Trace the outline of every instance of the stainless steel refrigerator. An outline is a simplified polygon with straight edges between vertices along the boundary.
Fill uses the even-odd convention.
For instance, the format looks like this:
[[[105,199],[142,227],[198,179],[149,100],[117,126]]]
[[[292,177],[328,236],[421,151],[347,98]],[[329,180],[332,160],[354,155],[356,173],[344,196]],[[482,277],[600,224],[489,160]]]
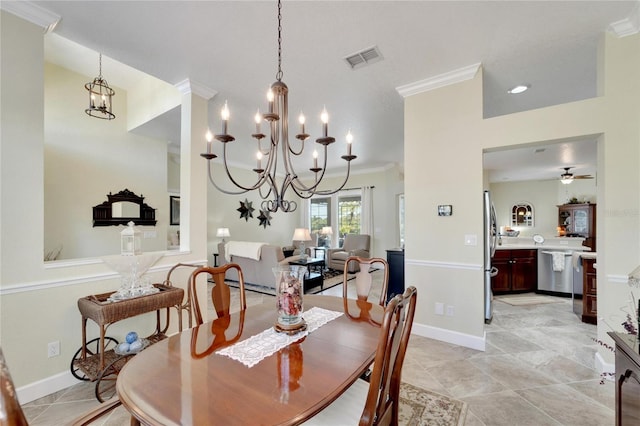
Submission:
[[[498,231],[497,229],[495,209],[491,200],[490,191],[484,191],[484,224],[483,228],[484,238],[484,261],[483,265],[484,279],[484,301],[485,323],[490,323],[492,319],[493,311],[492,301],[491,278],[498,274],[498,269],[491,266],[491,260],[495,252]]]

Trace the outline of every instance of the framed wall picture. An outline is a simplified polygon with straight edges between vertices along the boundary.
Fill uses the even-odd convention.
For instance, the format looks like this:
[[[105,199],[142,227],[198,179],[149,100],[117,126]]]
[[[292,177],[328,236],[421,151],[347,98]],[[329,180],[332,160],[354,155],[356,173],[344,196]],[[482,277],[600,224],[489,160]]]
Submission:
[[[438,205],[438,215],[441,216],[451,216],[452,214],[452,205]]]
[[[180,197],[178,196],[170,196],[170,225],[180,225]]]

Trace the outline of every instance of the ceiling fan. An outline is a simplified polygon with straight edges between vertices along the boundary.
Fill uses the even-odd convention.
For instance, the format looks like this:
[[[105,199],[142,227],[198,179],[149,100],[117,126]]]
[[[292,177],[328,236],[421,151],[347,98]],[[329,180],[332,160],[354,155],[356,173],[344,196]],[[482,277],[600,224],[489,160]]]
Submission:
[[[593,179],[593,176],[589,175],[575,175],[569,172],[570,169],[575,167],[564,167],[565,173],[564,173],[560,175],[560,179],[563,184],[569,184],[575,179]]]

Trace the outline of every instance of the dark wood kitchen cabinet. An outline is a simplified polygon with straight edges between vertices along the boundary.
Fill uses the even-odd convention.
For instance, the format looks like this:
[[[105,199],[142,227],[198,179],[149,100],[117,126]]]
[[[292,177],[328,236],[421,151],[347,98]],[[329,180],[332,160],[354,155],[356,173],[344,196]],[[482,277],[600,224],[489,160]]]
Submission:
[[[596,204],[586,203],[582,204],[567,204],[558,206],[558,224],[561,236],[563,234],[567,236],[581,237],[585,238],[583,245],[591,248],[591,251],[596,251]]]
[[[537,287],[537,250],[533,249],[506,249],[502,250],[496,250],[491,264],[498,269],[498,274],[491,278],[492,291],[497,294],[504,293],[513,293],[535,291]]]
[[[582,258],[583,276],[583,310],[581,318],[583,322],[594,324],[597,324],[597,274],[595,266],[596,259]]]

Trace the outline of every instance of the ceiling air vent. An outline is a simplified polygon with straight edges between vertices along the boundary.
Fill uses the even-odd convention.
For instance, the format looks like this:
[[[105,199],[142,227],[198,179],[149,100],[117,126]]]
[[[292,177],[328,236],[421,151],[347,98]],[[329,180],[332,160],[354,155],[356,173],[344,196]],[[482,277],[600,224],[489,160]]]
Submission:
[[[382,59],[382,57],[376,45],[375,47],[368,48],[350,55],[344,58],[351,68],[354,69],[376,62]]]

